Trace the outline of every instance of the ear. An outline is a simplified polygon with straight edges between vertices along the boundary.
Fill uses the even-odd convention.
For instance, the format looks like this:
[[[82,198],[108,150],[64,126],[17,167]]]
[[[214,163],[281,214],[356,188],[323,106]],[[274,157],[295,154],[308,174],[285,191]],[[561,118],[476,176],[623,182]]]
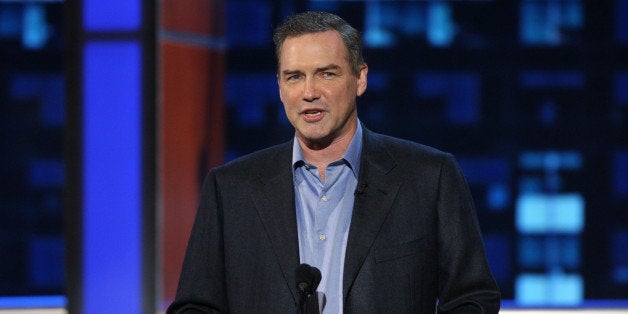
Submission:
[[[367,79],[368,67],[365,63],[360,70],[358,74],[357,81],[357,90],[356,94],[357,96],[361,96],[366,90],[367,86]]]

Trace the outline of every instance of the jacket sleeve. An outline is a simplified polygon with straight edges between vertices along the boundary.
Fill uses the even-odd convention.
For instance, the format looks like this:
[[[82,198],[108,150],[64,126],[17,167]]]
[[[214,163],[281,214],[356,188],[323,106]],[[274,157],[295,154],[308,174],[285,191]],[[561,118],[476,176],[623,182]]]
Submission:
[[[167,310],[167,313],[227,313],[228,309],[226,293],[225,273],[222,225],[222,217],[219,192],[214,171],[210,172],[206,178],[203,185],[200,202],[186,252],[180,277],[176,298]]]
[[[438,200],[438,232],[439,252],[438,256],[439,270],[439,297],[437,313],[498,313],[500,306],[500,292],[489,268],[477,217],[470,192],[466,181],[458,165],[453,156],[448,155],[442,165],[439,183]]]

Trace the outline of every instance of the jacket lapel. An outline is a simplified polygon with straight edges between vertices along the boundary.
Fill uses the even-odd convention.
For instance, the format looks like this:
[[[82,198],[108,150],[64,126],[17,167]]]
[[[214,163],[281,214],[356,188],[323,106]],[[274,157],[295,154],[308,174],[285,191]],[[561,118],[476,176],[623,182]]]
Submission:
[[[343,285],[343,295],[345,299],[390,210],[400,184],[389,172],[395,167],[395,162],[380,143],[380,136],[363,127],[363,148],[358,186],[356,193],[345,258]],[[291,165],[292,149],[292,141],[280,146],[273,158],[266,161],[258,175],[259,189],[252,188],[258,214],[270,239],[284,278],[296,302],[298,295],[295,284],[295,270],[299,263],[299,254],[293,178]]]
[[[292,142],[281,145],[273,159],[265,160],[266,164],[259,168],[261,170],[258,176],[259,180],[259,189],[254,189],[255,201],[257,210],[266,232],[272,243],[273,248],[285,280],[296,302],[298,294],[295,284],[295,270],[299,264],[299,258],[298,237],[297,233],[293,176],[291,166]]]
[[[395,167],[395,162],[380,142],[379,135],[373,133],[363,127],[364,132],[363,139],[363,150],[361,158],[361,169],[358,181],[358,188],[356,189],[354,206],[346,251],[343,284],[343,298],[346,299],[347,295],[379,232],[381,226],[385,220],[390,210],[399,188],[400,182],[388,173]]]

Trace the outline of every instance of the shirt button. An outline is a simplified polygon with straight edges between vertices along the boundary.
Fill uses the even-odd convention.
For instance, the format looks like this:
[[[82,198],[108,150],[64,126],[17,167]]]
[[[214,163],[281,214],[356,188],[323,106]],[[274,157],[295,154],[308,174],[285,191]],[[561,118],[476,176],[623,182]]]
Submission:
[[[323,195],[322,198],[322,200],[326,202],[327,200],[328,202],[328,197],[325,195]]]
[[[319,237],[320,240],[322,241],[326,240],[326,235],[324,234],[320,234]]]

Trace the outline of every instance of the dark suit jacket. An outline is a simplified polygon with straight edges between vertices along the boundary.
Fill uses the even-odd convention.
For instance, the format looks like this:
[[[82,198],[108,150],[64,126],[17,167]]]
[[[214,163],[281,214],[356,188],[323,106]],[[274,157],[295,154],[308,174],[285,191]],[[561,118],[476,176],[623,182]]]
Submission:
[[[473,204],[466,182],[454,158],[450,155],[422,145],[374,133],[364,128],[364,137],[361,168],[346,252],[344,276],[344,313],[436,313],[498,313],[500,294],[489,270]],[[176,299],[167,313],[295,313],[298,294],[295,284],[295,270],[299,264],[299,257],[293,179],[291,167],[292,141],[241,158],[211,171],[204,182],[200,204],[185,258]]]

